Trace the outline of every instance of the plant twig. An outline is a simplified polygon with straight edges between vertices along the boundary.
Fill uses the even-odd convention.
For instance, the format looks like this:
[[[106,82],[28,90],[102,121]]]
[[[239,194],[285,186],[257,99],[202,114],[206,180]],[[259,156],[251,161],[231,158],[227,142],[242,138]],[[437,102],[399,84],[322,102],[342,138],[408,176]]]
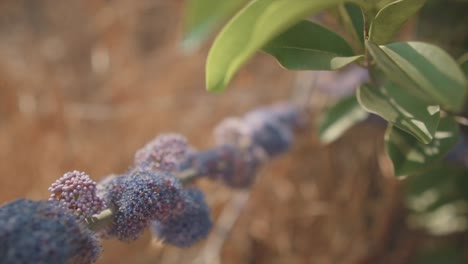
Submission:
[[[211,236],[206,243],[205,246],[196,262],[197,263],[217,264],[221,263],[220,258],[220,253],[225,241],[229,235],[233,227],[250,197],[250,190],[245,191],[237,192],[230,200],[228,204],[224,208],[216,224]]]

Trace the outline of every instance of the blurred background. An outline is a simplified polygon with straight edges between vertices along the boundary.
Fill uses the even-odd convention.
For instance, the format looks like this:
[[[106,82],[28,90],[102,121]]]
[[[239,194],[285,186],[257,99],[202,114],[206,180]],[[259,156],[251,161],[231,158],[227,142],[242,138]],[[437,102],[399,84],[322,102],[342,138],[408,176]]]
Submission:
[[[298,132],[296,143],[290,153],[271,162],[261,172],[257,183],[250,191],[236,192],[215,183],[201,181],[196,184],[205,191],[216,226],[208,239],[188,249],[178,249],[153,240],[148,231],[141,239],[129,244],[116,241],[104,241],[104,254],[98,263],[380,263],[463,263],[463,253],[468,244],[468,237],[462,228],[452,230],[453,222],[448,222],[449,232],[435,234],[408,225],[409,210],[405,206],[404,187],[393,176],[392,168],[383,151],[383,135],[385,128],[377,121],[366,122],[352,129],[342,138],[327,147],[318,142],[314,124],[319,111],[338,96],[349,93],[349,85],[336,86],[340,74],[289,72],[279,67],[274,59],[264,54],[259,54],[243,68],[227,91],[221,94],[209,94],[204,87],[204,64],[210,43],[193,52],[183,52],[180,48],[185,3],[181,0],[126,1],[74,0],[64,1],[4,0],[0,2],[0,204],[17,198],[46,199],[48,186],[65,172],[76,169],[87,172],[96,181],[110,174],[123,172],[132,164],[134,152],[159,133],[176,132],[185,135],[196,148],[205,149],[213,144],[212,130],[223,118],[242,114],[259,106],[311,94],[309,127]],[[444,5],[446,13],[439,11],[444,1],[429,1],[428,7],[422,11],[422,17],[409,23],[400,38],[429,38],[458,55],[466,48],[467,24],[458,1],[448,1],[454,6]],[[437,25],[440,35],[417,29]],[[320,19],[331,27],[337,26],[333,18],[325,16]],[[347,84],[353,80],[343,79],[339,84]],[[454,34],[446,33],[449,26]]]

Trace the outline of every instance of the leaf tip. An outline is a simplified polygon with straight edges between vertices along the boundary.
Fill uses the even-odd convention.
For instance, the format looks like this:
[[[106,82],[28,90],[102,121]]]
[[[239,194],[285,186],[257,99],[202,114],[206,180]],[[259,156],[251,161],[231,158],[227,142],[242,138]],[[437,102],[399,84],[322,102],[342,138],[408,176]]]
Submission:
[[[223,80],[211,80],[211,82],[209,77],[207,77],[206,80],[207,80],[206,85],[206,89],[208,92],[215,93],[220,93],[224,91],[226,89],[227,85],[228,82],[227,82]]]

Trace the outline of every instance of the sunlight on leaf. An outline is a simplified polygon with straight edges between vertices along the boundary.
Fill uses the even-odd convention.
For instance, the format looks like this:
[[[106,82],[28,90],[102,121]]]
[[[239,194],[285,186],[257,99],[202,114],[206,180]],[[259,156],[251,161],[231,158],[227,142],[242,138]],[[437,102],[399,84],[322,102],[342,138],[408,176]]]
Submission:
[[[457,142],[459,137],[459,131],[457,123],[450,117],[443,117],[441,119],[433,140],[428,144],[422,144],[409,134],[392,125],[388,127],[385,137],[386,147],[387,153],[393,163],[395,174],[397,176],[403,176],[412,174],[422,170],[436,161],[444,157]]]
[[[452,111],[460,111],[463,107],[466,91],[467,81],[462,71],[456,62],[444,51],[436,46],[430,44],[419,42],[405,42],[393,43],[388,45],[378,46],[371,42],[366,41],[366,46],[379,67],[389,79],[398,84],[409,92],[431,104],[439,104],[445,109]]]
[[[218,27],[220,23],[226,20],[244,5],[247,3],[247,0],[231,0],[227,1],[211,0],[188,0],[186,6],[184,20],[184,35],[181,46],[184,51],[190,52],[198,48],[214,30]]]
[[[377,14],[371,24],[369,31],[369,36],[370,40],[377,44],[385,44],[391,41],[393,37],[408,19],[411,17],[425,4],[426,0],[399,0],[391,3],[382,8]]]
[[[373,87],[369,84],[364,84],[360,86],[356,92],[357,99],[363,108],[370,112],[378,115],[399,128],[409,133],[415,137],[421,142],[426,144],[432,141],[435,132],[439,121],[440,115],[438,106],[427,106],[426,103],[406,91],[396,84],[391,82],[379,87]]]
[[[254,54],[272,39],[286,30],[296,24],[304,18],[334,6],[341,2],[341,0],[330,0],[326,1],[316,0],[253,0],[234,17],[223,29],[217,37],[209,52],[206,64],[206,83],[208,91],[218,92],[223,91],[242,65],[246,63]]]

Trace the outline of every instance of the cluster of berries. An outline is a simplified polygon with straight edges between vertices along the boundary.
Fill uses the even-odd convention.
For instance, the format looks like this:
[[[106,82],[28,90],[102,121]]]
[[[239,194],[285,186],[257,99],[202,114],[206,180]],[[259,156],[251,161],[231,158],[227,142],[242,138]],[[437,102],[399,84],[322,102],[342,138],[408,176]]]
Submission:
[[[75,170],[75,171],[65,173],[64,175],[51,185],[48,189],[51,193],[49,201],[58,201],[60,207],[71,210],[74,213],[79,217],[84,220],[84,218],[100,212],[106,208],[104,201],[97,196],[96,191],[96,183],[87,174]]]
[[[232,188],[244,188],[250,186],[254,181],[257,170],[265,161],[288,150],[292,142],[292,130],[304,124],[303,114],[297,106],[286,104],[258,109],[247,114],[242,118],[228,118],[215,129],[216,147],[206,151],[197,151],[189,145],[184,137],[177,134],[167,134],[158,136],[137,152],[133,167],[126,174],[109,176],[97,184],[87,174],[77,171],[69,172],[52,184],[49,190],[51,194],[48,201],[32,201],[20,199],[0,207],[0,259],[12,263],[93,263],[100,254],[99,238],[115,238],[126,242],[138,238],[146,228],[150,227],[154,236],[178,247],[188,247],[206,237],[212,226],[209,208],[201,191],[193,187],[185,187],[190,180],[202,177],[221,181]],[[92,225],[101,213],[105,212],[108,217],[101,221],[101,225]]]
[[[221,181],[228,186],[234,188],[245,188],[250,186],[254,182],[256,173],[261,165],[266,161],[287,151],[291,145],[293,140],[293,130],[305,124],[304,116],[299,107],[289,104],[278,104],[268,107],[260,108],[248,113],[241,118],[233,117],[227,118],[223,121],[215,128],[214,133],[216,143],[215,147],[206,151],[194,152],[188,155],[186,159],[179,164],[179,171],[184,171],[188,169],[194,170],[195,176],[202,177],[207,177],[213,180]]]
[[[101,249],[97,236],[83,224],[75,215],[70,213],[60,205],[54,201],[35,201],[20,199],[4,205],[0,209],[0,263],[68,263],[72,264],[91,263],[95,262],[99,257]]]

